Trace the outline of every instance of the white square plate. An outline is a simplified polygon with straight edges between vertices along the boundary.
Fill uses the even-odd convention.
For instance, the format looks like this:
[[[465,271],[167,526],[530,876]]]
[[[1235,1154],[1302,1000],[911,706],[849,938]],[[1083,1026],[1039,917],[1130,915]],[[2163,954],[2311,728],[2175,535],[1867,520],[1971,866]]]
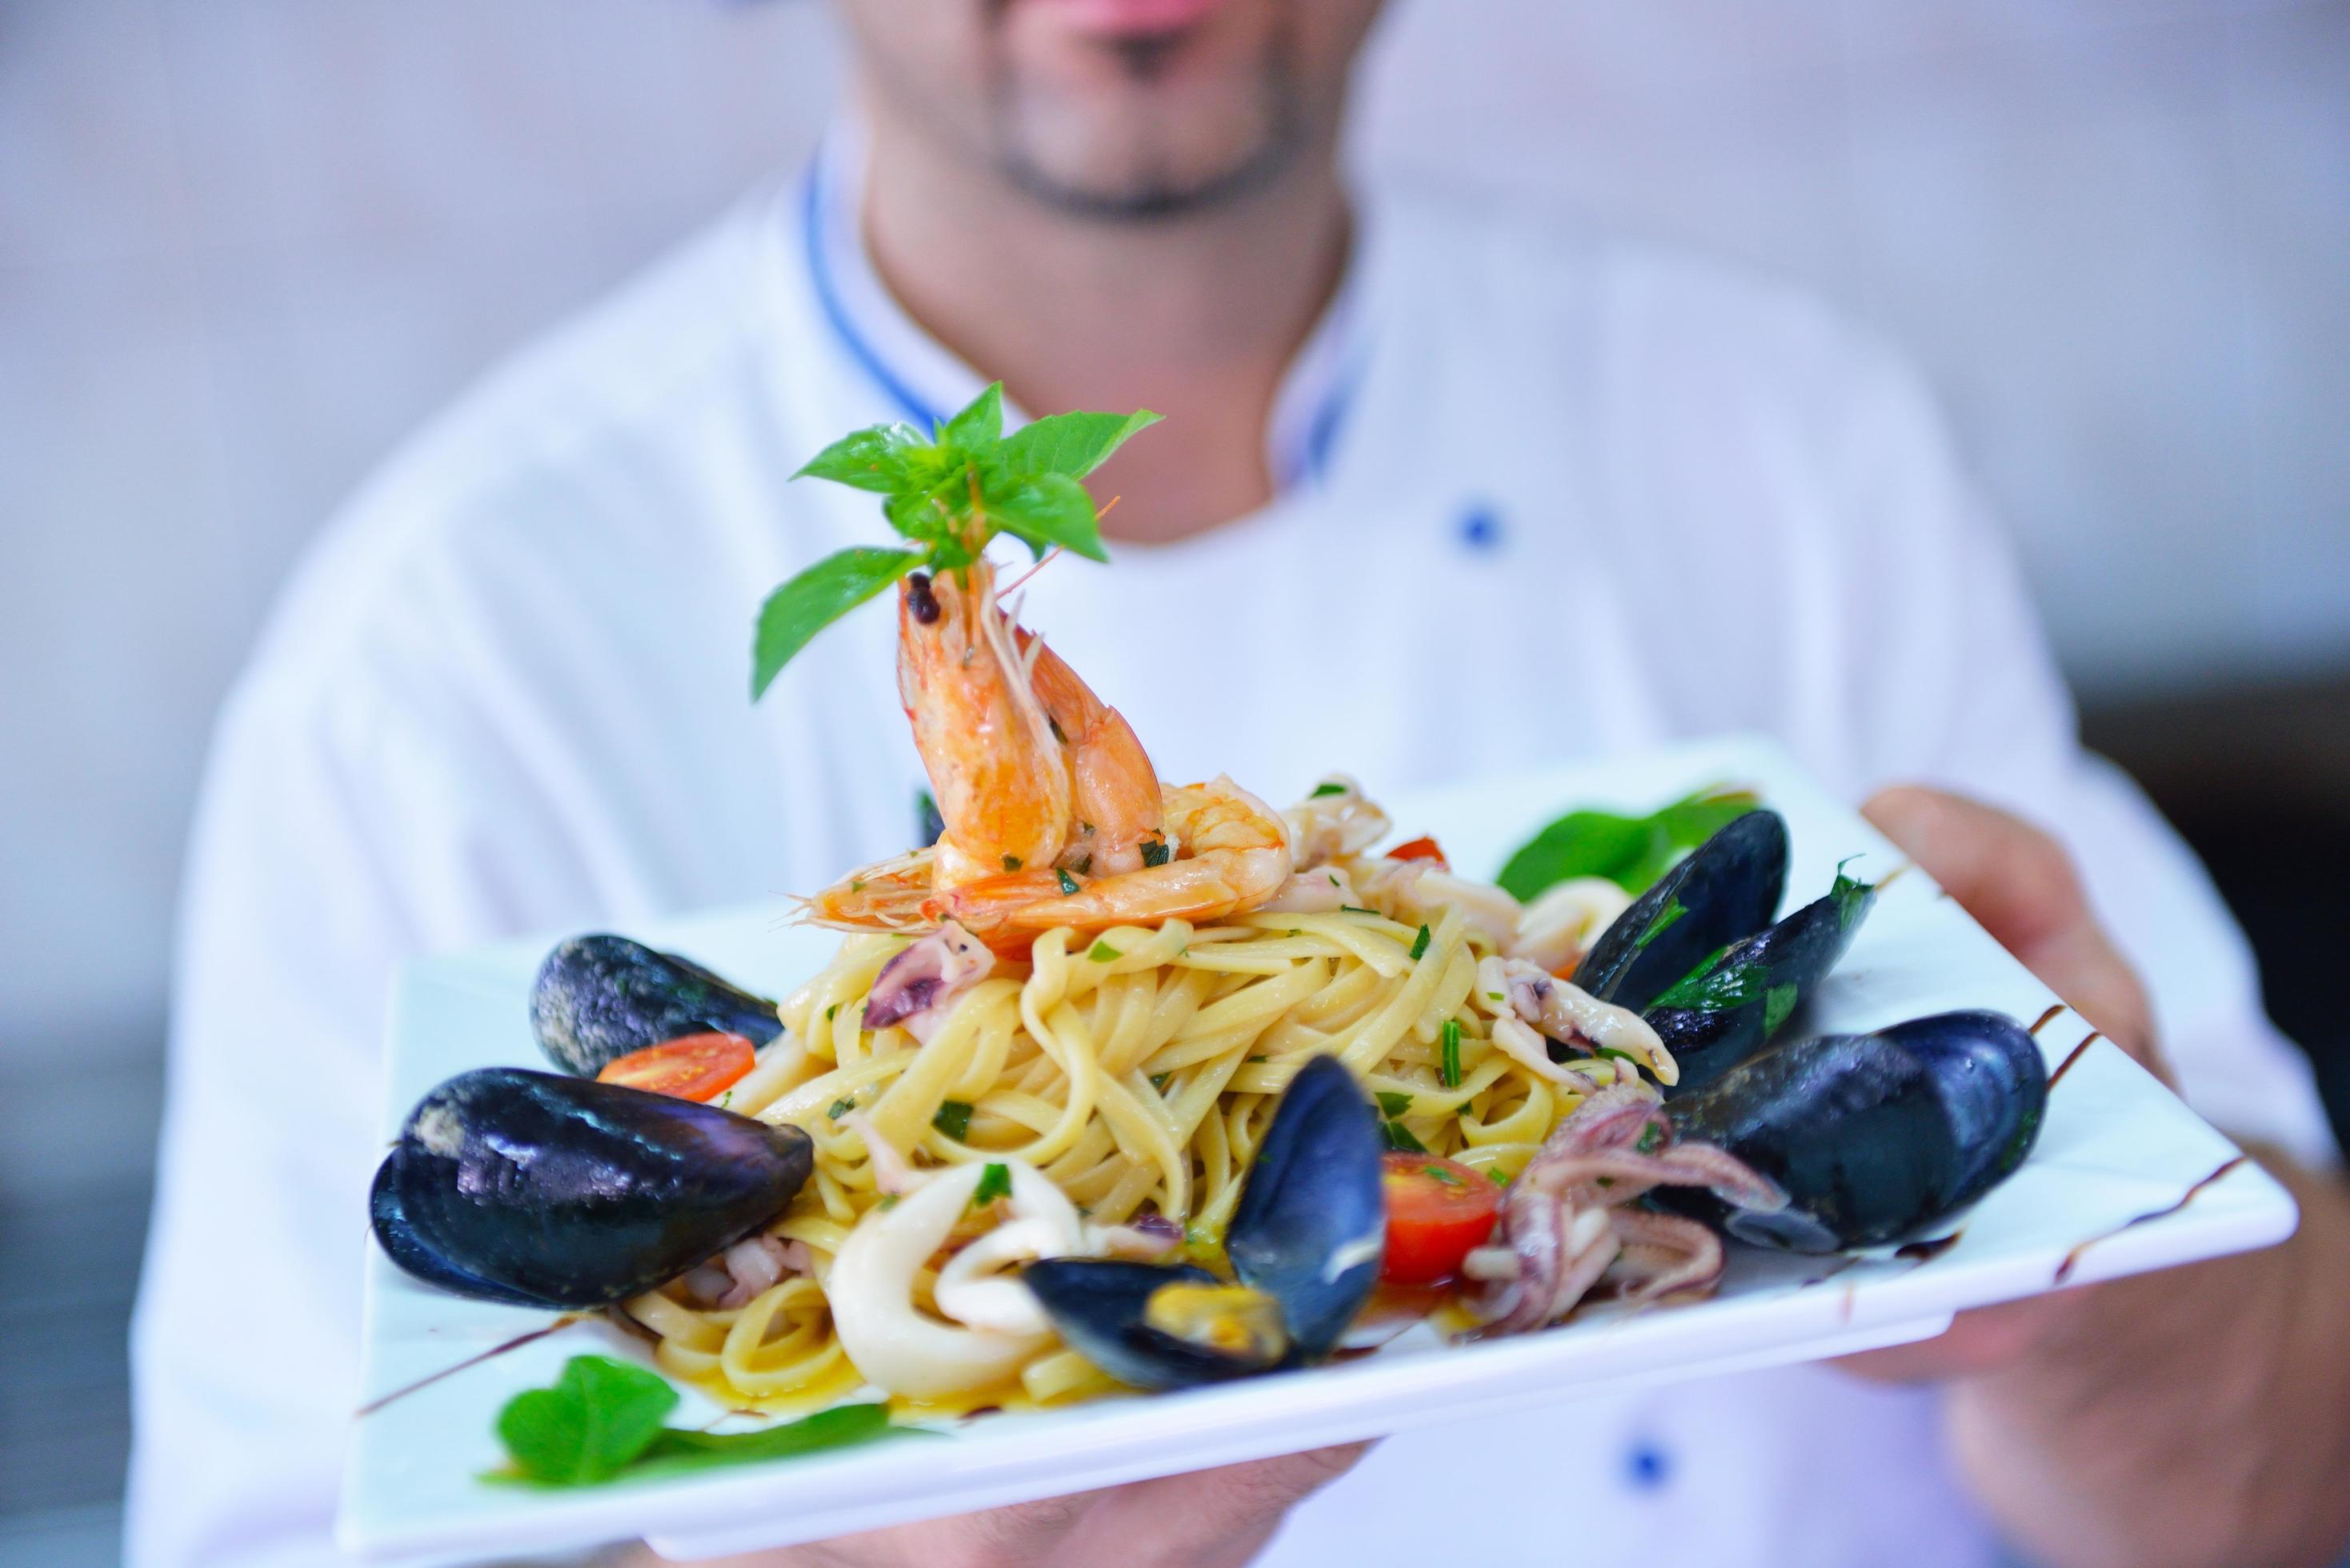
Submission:
[[[1956,1244],[1928,1257],[1796,1258],[1733,1248],[1730,1274],[1712,1300],[1624,1315],[1596,1314],[1523,1338],[1444,1346],[1424,1334],[1354,1362],[1218,1386],[974,1420],[942,1440],[888,1444],[663,1480],[546,1491],[484,1484],[477,1476],[503,1462],[492,1422],[515,1392],[551,1383],[566,1358],[588,1350],[645,1360],[643,1345],[598,1319],[585,1321],[450,1373],[449,1369],[547,1325],[550,1314],[462,1300],[408,1279],[371,1249],[367,1263],[364,1386],[370,1402],[409,1389],[357,1417],[338,1528],[345,1548],[370,1561],[423,1562],[559,1548],[640,1534],[679,1558],[751,1550],[1348,1440],[1611,1388],[1816,1358],[1932,1335],[1959,1310],[2272,1243],[2291,1233],[2296,1212],[2284,1190],[2027,974],[1926,877],[1913,869],[1888,885],[1845,961],[1816,995],[1808,1028],[1863,1030],[1957,1007],[1991,1007],[2033,1024],[2057,1080],[2038,1144],[2023,1166],[1963,1219]],[[1386,801],[1403,837],[1434,832],[1467,874],[1489,874],[1537,827],[1569,807],[1592,804],[1643,813],[1708,784],[1755,785],[1791,827],[1790,902],[1816,898],[1848,856],[1862,877],[1881,877],[1902,862],[1898,852],[1768,743],[1736,739]],[[444,1077],[487,1064],[542,1065],[525,1016],[529,983],[551,938],[414,965],[403,975],[391,1022],[385,1127],[390,1137],[415,1101]],[[779,905],[669,922],[631,935],[692,957],[754,990],[782,996],[828,959],[837,936],[787,923]],[[674,1423],[716,1419],[718,1407],[690,1388]],[[1608,1337],[1605,1357],[1586,1354],[1592,1335]]]

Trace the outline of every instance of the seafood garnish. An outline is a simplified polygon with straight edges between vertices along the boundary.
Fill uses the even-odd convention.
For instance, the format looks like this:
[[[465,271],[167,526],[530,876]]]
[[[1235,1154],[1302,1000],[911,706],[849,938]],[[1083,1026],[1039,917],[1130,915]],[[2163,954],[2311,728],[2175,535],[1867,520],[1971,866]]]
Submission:
[[[878,975],[863,1012],[864,1026],[873,1030],[898,1024],[926,1044],[954,1002],[996,967],[994,954],[959,925],[949,920],[889,960]]]
[[[1658,1187],[1702,1187],[1741,1210],[1767,1212],[1784,1206],[1785,1197],[1775,1186],[1720,1148],[1678,1141],[1653,1091],[1623,1085],[1598,1092],[1564,1119],[1508,1189],[1493,1244],[1470,1253],[1464,1272],[1488,1286],[1478,1307],[1491,1334],[1517,1334],[1544,1326],[1564,1315],[1613,1269],[1627,1301],[1643,1303],[1669,1293],[1708,1290],[1719,1277],[1722,1256],[1720,1241],[1704,1225],[1627,1207]]]

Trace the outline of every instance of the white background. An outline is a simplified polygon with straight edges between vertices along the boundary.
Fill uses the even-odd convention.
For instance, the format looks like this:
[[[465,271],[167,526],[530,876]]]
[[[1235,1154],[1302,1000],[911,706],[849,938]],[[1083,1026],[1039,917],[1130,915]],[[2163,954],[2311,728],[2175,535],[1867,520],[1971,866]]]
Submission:
[[[835,38],[819,7],[796,0],[0,0],[0,1090],[28,1064],[135,1061],[151,1054],[185,815],[213,709],[293,555],[370,462],[500,351],[588,300],[768,168],[797,162],[831,99]],[[2350,5],[2175,0],[1402,0],[1368,64],[1361,152],[1374,163],[1564,197],[1808,282],[1916,349],[1951,403],[1969,449],[2019,535],[2070,670],[2093,691],[2127,694],[2350,662]],[[47,1158],[107,1158],[28,1138],[0,1139],[0,1185]]]

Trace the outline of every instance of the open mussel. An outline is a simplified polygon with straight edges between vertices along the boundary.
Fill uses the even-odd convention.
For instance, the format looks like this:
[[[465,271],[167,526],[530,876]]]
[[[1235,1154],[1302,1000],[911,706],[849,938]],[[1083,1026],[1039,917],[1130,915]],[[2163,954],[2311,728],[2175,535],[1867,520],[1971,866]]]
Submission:
[[[1783,818],[1769,809],[1755,809],[1730,822],[1658,880],[1608,927],[1575,971],[1573,982],[1590,996],[1642,1012],[1665,991],[1727,944],[1762,930],[1771,920],[1783,891],[1789,852],[1788,834]]]
[[[1201,1270],[1098,1259],[1055,1259],[1031,1263],[1022,1276],[1069,1345],[1118,1380],[1145,1389],[1184,1386],[1317,1361],[1328,1354],[1370,1293],[1378,1276],[1386,1229],[1378,1119],[1345,1064],[1327,1056],[1312,1059],[1291,1080],[1266,1134],[1225,1237],[1235,1283],[1228,1283]]]
[[[510,1067],[468,1071],[440,1085],[417,1105],[375,1178],[370,1202],[371,1226],[389,1257],[408,1273],[460,1294],[515,1304],[571,1309],[614,1304],[666,1282],[770,1223],[800,1190],[813,1166],[812,1141],[795,1127],[773,1127],[716,1107],[618,1085]]]
[[[1643,1015],[1679,1064],[1678,1082],[1663,1090],[1669,1099],[1700,1089],[1759,1052],[1842,959],[1876,899],[1876,887],[1846,877],[1840,869],[1830,892],[1761,932],[1731,943],[1659,996]]]
[[[560,942],[544,960],[531,992],[530,1018],[540,1046],[553,1063],[577,1076],[593,1078],[611,1061],[635,1051],[686,1035],[717,1032],[743,1036],[757,1047],[773,1040],[782,1030],[775,1002],[741,990],[702,966],[619,936],[598,933]]]
[[[1912,1238],[1979,1198],[2018,1167],[2036,1138],[2046,1097],[2046,1069],[2034,1039],[2012,1019],[1990,1012],[1955,1012],[1918,1019],[1871,1033],[1829,1035],[1773,1045],[1699,1091],[1675,1098],[1666,1108],[1680,1139],[1721,1147],[1784,1189],[1789,1202],[1777,1211],[1723,1210],[1702,1197],[1676,1191],[1657,1200],[1713,1220],[1738,1239],[1792,1251],[1814,1252],[1886,1244]]]

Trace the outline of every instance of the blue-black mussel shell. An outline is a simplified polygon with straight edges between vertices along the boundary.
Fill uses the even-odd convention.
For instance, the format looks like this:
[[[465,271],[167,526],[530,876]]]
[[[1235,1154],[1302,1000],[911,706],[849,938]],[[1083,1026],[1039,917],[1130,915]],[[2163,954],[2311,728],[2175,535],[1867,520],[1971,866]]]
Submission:
[[[813,1144],[799,1128],[773,1127],[716,1107],[627,1087],[519,1069],[488,1067],[448,1079],[419,1102],[376,1176],[369,1202],[372,1228],[391,1261],[416,1277],[461,1294],[516,1304],[575,1309],[614,1304],[661,1283],[765,1226],[787,1207],[813,1168]]]
[[[688,959],[662,952],[622,937],[599,932],[560,942],[545,959],[535,981],[530,1002],[530,1019],[541,1048],[556,1065],[576,1075],[592,1078],[615,1058],[680,1036],[714,1032],[742,1035],[757,1046],[770,1043],[782,1030],[775,1002],[742,990]]]
[[[1660,1191],[1657,1200],[1720,1221],[1734,1237],[1803,1252],[1881,1245],[1913,1238],[1978,1199],[2021,1165],[2036,1138],[2046,1101],[2046,1070],[2036,1042],[2012,1019],[1989,1012],[1957,1012],[1923,1018],[1871,1033],[1831,1035],[1776,1044],[1695,1093],[1674,1099],[1667,1108],[1679,1137],[1724,1147],[1787,1190],[1789,1206],[1777,1213],[1723,1211],[1707,1197]]]
[[[1783,893],[1790,846],[1784,820],[1775,811],[1757,809],[1733,819],[1664,875],[1612,923],[1581,961],[1573,982],[1595,997],[1642,1012],[1664,992],[1725,945],[1762,930],[1769,924]]]
[[[1226,1251],[1238,1282],[1266,1293],[1277,1303],[1291,1343],[1282,1366],[1311,1364],[1327,1355],[1376,1285],[1386,1229],[1378,1114],[1349,1071],[1334,1056],[1311,1059],[1293,1077],[1268,1128],[1227,1231]],[[1144,1304],[1157,1287],[1185,1278],[1206,1283],[1212,1278],[1194,1269],[1094,1259],[1066,1259],[1031,1265],[1023,1274],[1070,1344],[1121,1381],[1145,1387],[1180,1386],[1266,1369],[1260,1366],[1236,1366],[1150,1329],[1141,1322]]]
[[[1877,897],[1873,886],[1840,880],[1835,890],[1795,911],[1765,930],[1731,944],[1701,976],[1688,976],[1643,1014],[1679,1064],[1679,1081],[1662,1091],[1669,1100],[1703,1087],[1758,1053],[1807,999],[1848,950]]]

